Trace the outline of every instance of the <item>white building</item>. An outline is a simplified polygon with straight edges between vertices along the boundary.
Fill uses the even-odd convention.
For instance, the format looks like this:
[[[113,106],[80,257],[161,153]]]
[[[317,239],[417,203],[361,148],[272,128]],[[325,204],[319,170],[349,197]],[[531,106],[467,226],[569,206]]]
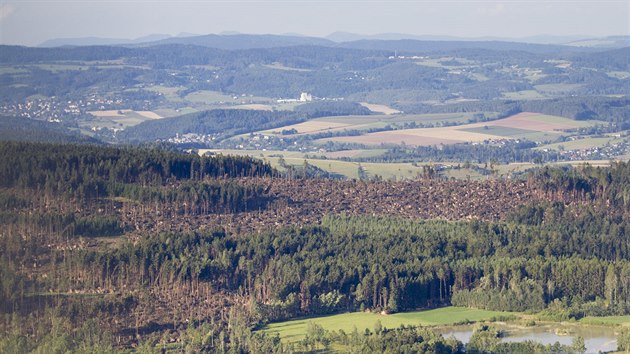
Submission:
[[[303,102],[308,102],[313,100],[313,98],[311,94],[310,93],[302,92],[300,96],[300,101]]]

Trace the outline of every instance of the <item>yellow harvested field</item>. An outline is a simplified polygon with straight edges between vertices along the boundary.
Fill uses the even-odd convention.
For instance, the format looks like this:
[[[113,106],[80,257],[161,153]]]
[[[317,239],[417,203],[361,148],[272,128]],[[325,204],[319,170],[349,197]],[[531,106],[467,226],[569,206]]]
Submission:
[[[365,102],[361,102],[360,104],[368,109],[373,112],[382,113],[386,115],[396,114],[401,113],[400,111],[385,105],[376,104],[372,104]]]
[[[134,111],[138,114],[143,117],[150,119],[159,119],[163,118],[163,117],[154,112],[150,111]]]

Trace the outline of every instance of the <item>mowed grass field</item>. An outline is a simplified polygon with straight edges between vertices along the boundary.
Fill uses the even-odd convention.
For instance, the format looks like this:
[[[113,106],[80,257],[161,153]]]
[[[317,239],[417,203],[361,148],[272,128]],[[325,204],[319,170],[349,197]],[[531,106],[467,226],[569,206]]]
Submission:
[[[501,316],[512,315],[518,315],[518,313],[482,310],[457,307],[447,307],[432,310],[409,312],[386,315],[364,312],[357,312],[328,316],[301,319],[269,324],[260,330],[270,335],[278,334],[284,342],[294,342],[303,339],[306,333],[307,325],[310,322],[320,325],[325,329],[331,331],[337,331],[342,330],[349,334],[356,328],[359,333],[363,332],[367,329],[374,331],[374,324],[379,320],[384,328],[397,328],[403,325],[430,326],[455,324],[467,321],[482,321]]]
[[[595,121],[579,121],[566,118],[535,113],[524,112],[502,119],[491,121],[436,128],[419,128],[379,132],[355,136],[334,137],[320,140],[322,142],[331,141],[355,143],[370,145],[378,145],[383,143],[392,144],[403,144],[418,146],[426,146],[467,142],[482,142],[488,140],[511,139],[526,139],[534,141],[550,142],[562,135],[564,130],[593,126],[600,123]]]

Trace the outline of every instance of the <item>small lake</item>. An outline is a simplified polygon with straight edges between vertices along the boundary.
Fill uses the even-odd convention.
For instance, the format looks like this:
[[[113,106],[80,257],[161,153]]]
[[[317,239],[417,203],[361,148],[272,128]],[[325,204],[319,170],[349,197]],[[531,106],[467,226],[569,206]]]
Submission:
[[[528,327],[515,326],[496,323],[492,325],[498,329],[504,331],[505,336],[500,340],[504,342],[520,342],[529,340],[544,344],[553,344],[557,342],[564,345],[571,345],[574,337],[579,336],[583,336],[588,354],[596,354],[602,352],[616,351],[617,347],[616,333],[614,327],[550,324],[537,324],[536,326]],[[469,341],[473,331],[477,327],[474,325],[463,325],[461,326],[448,327],[438,331],[446,338],[453,336],[454,337],[465,344]]]

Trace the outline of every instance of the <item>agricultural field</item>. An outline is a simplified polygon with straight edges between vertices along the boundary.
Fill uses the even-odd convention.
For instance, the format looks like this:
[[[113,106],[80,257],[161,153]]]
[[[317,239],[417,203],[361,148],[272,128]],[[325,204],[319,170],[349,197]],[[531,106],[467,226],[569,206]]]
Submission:
[[[322,141],[350,142],[369,145],[392,144],[405,144],[415,146],[427,146],[443,144],[451,144],[467,142],[481,142],[489,140],[510,139],[527,139],[535,141],[552,141],[558,138],[565,130],[594,126],[598,122],[590,121],[578,121],[561,117],[525,112],[506,118],[492,121],[454,126],[434,128],[422,128],[388,131],[372,133],[359,136],[350,136],[322,139]]]
[[[365,107],[369,109],[371,111],[377,113],[381,113],[387,115],[402,113],[400,111],[385,105],[368,103],[366,102],[361,102],[360,104]]]
[[[329,131],[335,131],[345,129],[347,129],[353,125],[341,122],[334,121],[320,120],[310,120],[305,122],[287,126],[280,128],[258,132],[261,134],[274,134],[279,135],[281,130],[290,130],[295,129],[297,132],[297,134],[310,134]],[[357,129],[368,126],[368,124],[363,125],[358,125],[352,126]]]
[[[496,136],[481,134],[461,132],[452,129],[436,128],[431,128],[431,130],[421,129],[410,129],[402,131],[389,131],[373,133],[360,136],[352,136],[321,139],[322,144],[328,141],[363,144],[374,146],[379,146],[384,144],[391,145],[399,145],[404,144],[412,146],[425,146],[444,145],[460,143],[465,141],[480,142],[491,139],[499,139],[500,137]],[[455,136],[450,134],[455,132]]]
[[[300,340],[304,337],[308,322],[320,325],[325,329],[331,331],[337,331],[342,330],[349,334],[355,327],[360,334],[367,329],[373,331],[375,322],[380,321],[384,328],[397,328],[403,325],[429,326],[448,325],[470,321],[480,321],[489,320],[494,317],[515,315],[519,313],[480,310],[460,307],[447,307],[432,310],[400,313],[385,315],[367,312],[357,312],[328,316],[302,319],[270,324],[264,327],[262,331],[270,335],[278,334],[281,339],[286,342],[295,342]]]
[[[313,134],[325,132],[337,132],[345,130],[353,130],[366,131],[370,129],[376,129],[383,128],[387,126],[399,126],[414,123],[418,125],[461,125],[466,123],[473,119],[476,114],[482,114],[491,117],[497,113],[489,112],[483,112],[481,113],[454,113],[432,114],[392,114],[370,115],[323,117],[296,124],[268,130],[256,132],[259,134],[277,135],[283,130],[289,130],[294,129],[300,134]]]
[[[462,131],[466,131],[474,133],[487,134],[498,136],[509,137],[515,137],[534,133],[537,131],[517,128],[498,126],[492,126],[484,125],[483,127],[465,128],[461,129]]]

